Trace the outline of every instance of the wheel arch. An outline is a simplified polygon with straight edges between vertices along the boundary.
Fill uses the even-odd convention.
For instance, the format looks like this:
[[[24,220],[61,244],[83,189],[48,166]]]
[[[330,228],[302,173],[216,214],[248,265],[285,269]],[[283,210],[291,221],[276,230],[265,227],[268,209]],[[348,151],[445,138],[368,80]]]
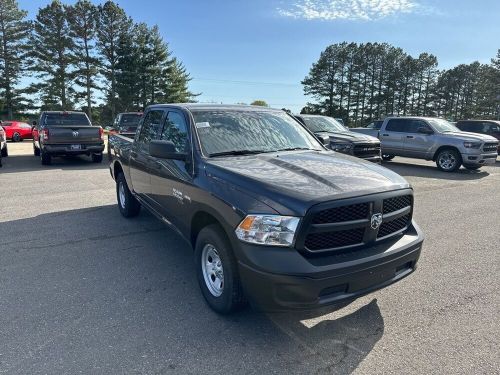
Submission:
[[[201,210],[196,212],[193,216],[191,220],[189,239],[194,249],[196,242],[197,238],[202,229],[209,225],[215,224],[219,226],[222,230],[226,237],[229,242],[229,236],[227,232],[227,227],[222,220],[215,215],[211,213],[206,210]]]
[[[434,154],[431,160],[435,162],[437,158],[437,154],[438,156],[440,152],[446,149],[451,149],[457,152],[461,158],[461,153],[459,149],[455,146],[451,145],[442,145],[444,146],[440,146],[434,153]]]

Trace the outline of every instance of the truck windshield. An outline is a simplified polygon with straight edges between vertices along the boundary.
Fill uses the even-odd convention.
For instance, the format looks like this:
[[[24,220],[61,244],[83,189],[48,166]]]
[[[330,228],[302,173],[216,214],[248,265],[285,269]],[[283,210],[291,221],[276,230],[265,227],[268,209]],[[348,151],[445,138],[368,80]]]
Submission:
[[[135,114],[125,114],[121,115],[120,122],[119,124],[120,128],[134,129],[137,128],[139,121],[141,118],[142,114],[138,113],[137,114],[133,113]]]
[[[344,132],[348,130],[345,127],[333,118],[325,117],[316,117],[302,116],[303,120],[308,129],[315,133],[320,132]]]
[[[299,149],[305,149],[324,150],[318,141],[303,128],[300,124],[284,113],[276,111],[248,111],[226,110],[192,110],[198,136],[204,153],[209,156],[237,155]]]
[[[446,132],[460,132],[460,129],[459,129],[454,125],[447,121],[443,119],[428,119],[428,122],[433,126],[436,131],[441,133]]]
[[[91,125],[86,115],[81,113],[50,113],[45,115],[44,125],[58,126],[56,125],[66,126],[64,125],[71,126],[84,126]]]

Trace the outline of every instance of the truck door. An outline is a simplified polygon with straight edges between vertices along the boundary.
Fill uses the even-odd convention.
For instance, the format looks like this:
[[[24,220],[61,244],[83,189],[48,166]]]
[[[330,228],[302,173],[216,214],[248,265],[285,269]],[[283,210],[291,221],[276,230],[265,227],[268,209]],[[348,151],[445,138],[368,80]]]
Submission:
[[[408,119],[404,141],[404,152],[405,156],[417,158],[426,158],[427,156],[432,154],[432,147],[434,143],[434,132],[430,126],[425,121],[417,119]]]
[[[147,112],[140,128],[140,132],[135,139],[130,154],[130,172],[133,190],[143,198],[148,199],[151,193],[151,179],[150,175],[152,158],[149,154],[149,144],[151,140],[158,139],[161,131],[161,126],[162,120],[165,114],[165,110],[158,110],[154,109]]]
[[[403,155],[404,140],[403,136],[405,135],[406,127],[407,120],[402,118],[394,118],[388,120],[387,124],[381,128],[379,137],[381,142],[382,154],[395,155]]]
[[[154,167],[151,175],[152,183],[152,197],[159,212],[180,230],[185,231],[191,209],[191,198],[194,188],[192,182],[192,161],[189,156],[187,161],[155,158]],[[164,123],[160,139],[173,142],[176,147],[176,151],[191,154],[189,123],[185,115],[181,111],[175,110],[169,110]]]

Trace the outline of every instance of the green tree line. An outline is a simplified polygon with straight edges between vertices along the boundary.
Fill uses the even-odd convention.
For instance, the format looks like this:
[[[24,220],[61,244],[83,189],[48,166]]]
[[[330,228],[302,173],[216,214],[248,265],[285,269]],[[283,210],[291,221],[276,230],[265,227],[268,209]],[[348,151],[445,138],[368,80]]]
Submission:
[[[197,95],[189,91],[188,84],[191,79],[182,63],[174,57],[160,34],[157,26],[150,27],[143,23],[136,23],[112,0],[96,6],[90,0],[79,0],[73,5],[68,5],[56,0],[39,9],[33,21],[27,21],[27,12],[20,9],[16,0],[0,0],[0,116],[11,119],[16,114],[35,109],[48,110],[64,110],[77,109],[84,110],[94,122],[109,123],[118,112],[143,110],[147,105],[160,102],[192,102]]]
[[[312,65],[309,73],[302,82],[305,94],[315,99],[315,103],[310,103],[302,109],[302,113],[314,113],[343,118],[352,127],[366,124],[374,119],[378,119],[390,114],[395,115],[437,116],[456,120],[470,118],[496,118],[498,114],[500,87],[500,51],[490,64],[481,64],[477,62],[462,64],[447,70],[439,70],[437,57],[424,52],[415,58],[398,48],[385,43],[371,43],[361,44],[345,42],[328,46],[321,54],[319,60]]]

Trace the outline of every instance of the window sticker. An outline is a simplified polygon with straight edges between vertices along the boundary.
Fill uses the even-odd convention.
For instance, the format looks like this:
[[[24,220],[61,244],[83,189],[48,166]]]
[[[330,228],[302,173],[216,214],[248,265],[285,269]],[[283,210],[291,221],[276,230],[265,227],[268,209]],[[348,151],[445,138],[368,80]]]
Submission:
[[[209,128],[210,126],[209,122],[200,122],[196,123],[196,128]]]

